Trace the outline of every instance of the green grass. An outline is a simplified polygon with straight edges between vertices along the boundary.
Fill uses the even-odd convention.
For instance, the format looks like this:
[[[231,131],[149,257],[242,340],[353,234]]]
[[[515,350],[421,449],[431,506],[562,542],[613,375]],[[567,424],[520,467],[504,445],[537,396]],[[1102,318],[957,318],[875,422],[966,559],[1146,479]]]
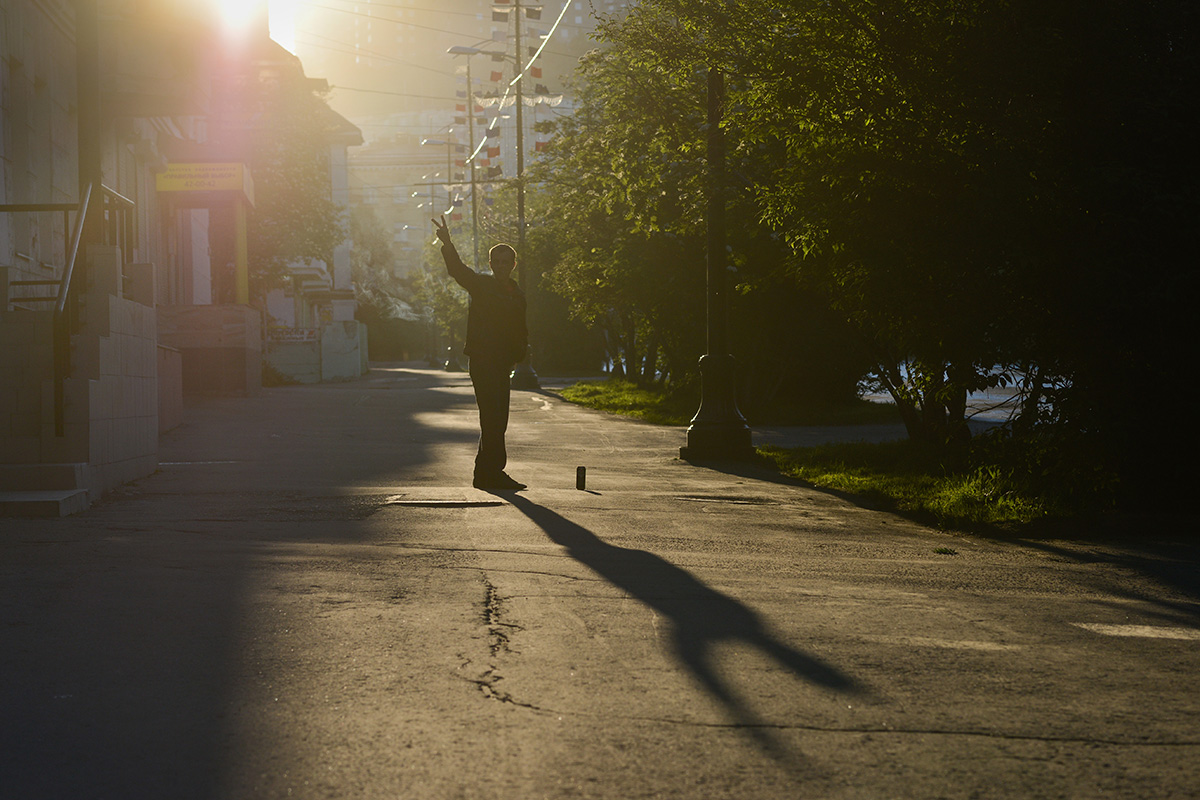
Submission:
[[[782,473],[819,487],[860,497],[876,507],[908,513],[947,528],[1014,528],[1051,517],[1051,502],[1022,490],[1007,471],[989,464],[970,464],[970,456],[962,459],[966,464],[947,464],[944,451],[906,441],[878,444],[856,443],[787,450],[769,447],[758,448],[759,454]],[[560,394],[566,400],[584,406],[664,425],[687,425],[699,405],[697,395],[672,395],[660,391],[642,388],[627,380],[611,379],[600,381],[583,381],[563,389]],[[893,407],[864,401],[838,408],[812,409],[777,406],[751,424],[802,425],[849,425],[898,422],[898,418]]]
[[[698,389],[673,394],[656,389],[642,388],[627,380],[613,378],[600,381],[581,381],[561,390],[560,395],[566,400],[587,407],[641,419],[658,424],[682,426],[688,424],[699,407],[700,397]],[[840,405],[816,407],[776,404],[756,412],[743,411],[752,425],[781,425],[826,426],[897,423],[901,420],[894,406],[860,400]]]
[[[610,379],[602,381],[583,381],[564,388],[559,394],[568,401],[587,407],[633,417],[657,424],[670,425],[687,425],[696,411],[696,401],[686,397],[672,396],[660,391],[640,388],[630,381],[618,379]]]
[[[943,464],[935,450],[904,441],[880,444],[855,443],[789,450],[765,447],[758,451],[784,474],[801,479],[813,485],[865,498],[877,506],[928,518],[946,528],[1016,527],[1051,517],[1051,505],[1043,498],[1023,492],[1016,481],[999,468],[990,465],[955,467]]]

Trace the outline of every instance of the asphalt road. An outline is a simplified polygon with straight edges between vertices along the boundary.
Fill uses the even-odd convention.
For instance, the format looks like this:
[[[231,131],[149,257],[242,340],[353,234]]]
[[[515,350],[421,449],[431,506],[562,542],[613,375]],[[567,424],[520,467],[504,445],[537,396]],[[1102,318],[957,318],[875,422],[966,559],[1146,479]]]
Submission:
[[[469,488],[476,420],[467,377],[395,365],[377,365],[370,376],[351,383],[269,389],[260,398],[213,398],[189,405],[183,425],[163,438],[158,473],[119,491],[83,515],[60,520],[0,520],[0,798],[978,798],[1200,797],[1200,549],[1169,525],[1096,541],[1006,540],[938,531],[746,468],[690,465],[677,459],[684,432],[581,410],[545,393],[513,392],[509,472],[531,486],[520,494],[490,494]],[[573,488],[580,465],[588,467],[587,491]]]

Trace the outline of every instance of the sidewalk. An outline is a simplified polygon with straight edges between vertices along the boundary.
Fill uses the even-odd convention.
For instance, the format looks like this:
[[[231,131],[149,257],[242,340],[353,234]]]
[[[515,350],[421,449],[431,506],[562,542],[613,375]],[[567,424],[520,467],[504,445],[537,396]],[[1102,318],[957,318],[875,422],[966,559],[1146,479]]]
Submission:
[[[0,543],[0,796],[28,798],[585,798],[1200,797],[1200,699],[1193,687],[1200,661],[1200,599],[1194,548],[1149,539],[1139,544],[994,541],[939,532],[743,467],[693,466],[676,458],[685,433],[570,406],[544,392],[513,392],[509,472],[531,488],[519,494],[481,492],[469,486],[476,431],[468,377],[396,365],[379,365],[360,382],[268,389],[261,397],[209,399],[186,408],[185,423],[162,441],[160,471],[73,518],[1,521]],[[587,490],[575,489],[576,467],[587,467]]]

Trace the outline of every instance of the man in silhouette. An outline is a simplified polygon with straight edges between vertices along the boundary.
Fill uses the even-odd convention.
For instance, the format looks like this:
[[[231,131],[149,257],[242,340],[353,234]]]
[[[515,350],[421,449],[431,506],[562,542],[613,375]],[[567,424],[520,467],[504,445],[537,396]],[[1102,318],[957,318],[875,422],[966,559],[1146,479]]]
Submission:
[[[503,472],[507,461],[505,439],[509,413],[510,375],[514,365],[524,358],[527,346],[526,301],[524,293],[511,277],[516,265],[516,251],[508,244],[496,244],[489,252],[490,274],[476,272],[464,264],[451,240],[444,214],[440,221],[433,219],[447,271],[470,295],[466,344],[464,350],[470,361],[469,370],[479,411],[480,437],[475,463],[473,484],[476,488],[514,491],[527,488]]]

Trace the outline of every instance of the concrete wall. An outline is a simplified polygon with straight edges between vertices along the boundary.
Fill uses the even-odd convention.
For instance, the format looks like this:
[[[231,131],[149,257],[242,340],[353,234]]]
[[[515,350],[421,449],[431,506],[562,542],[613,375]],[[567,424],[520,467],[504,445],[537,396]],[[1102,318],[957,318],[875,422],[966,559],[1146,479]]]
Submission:
[[[157,317],[154,307],[119,296],[121,252],[116,247],[90,247],[89,286],[81,333],[76,337],[71,380],[67,382],[66,440],[78,440],[86,431],[87,459],[90,469],[89,499],[94,500],[110,489],[152,473],[157,467],[158,422]],[[50,417],[43,421],[43,441],[54,441],[52,387],[48,388]],[[53,461],[78,461],[73,458],[54,458]],[[152,287],[146,287],[148,296],[153,297]]]
[[[369,332],[368,326],[359,322],[359,353],[360,357],[359,374],[364,375],[369,372],[369,340],[368,336]]]
[[[267,340],[264,356],[269,365],[283,376],[298,383],[351,380],[356,379],[367,372],[367,327],[358,321],[328,323],[319,329],[315,340],[295,341]]]
[[[179,350],[182,357],[184,395],[213,394],[258,395],[262,387],[262,338],[260,312],[248,306],[236,305],[212,305],[208,306],[161,306],[158,310],[161,343]]]
[[[109,489],[152,473],[157,465],[158,409],[157,320],[154,307],[118,296],[120,252],[116,247],[92,247],[88,251],[88,286],[79,329],[73,337],[71,375],[64,383],[63,436],[57,435],[55,423],[55,395],[52,311],[0,310],[0,450],[0,464],[85,464],[86,487],[92,501]]]
[[[364,325],[354,320],[329,323],[322,327],[320,340],[321,356],[321,375],[323,381],[354,380],[363,374],[361,352],[365,350],[365,344],[360,337],[360,329],[365,329]]]
[[[73,17],[68,3],[49,0],[4,1],[0,6],[0,72],[0,203],[78,203],[78,171],[76,157],[76,80]],[[68,234],[59,213],[0,213],[0,263],[20,271],[13,280],[57,278],[60,274]]]
[[[285,378],[304,384],[321,382],[321,349],[319,341],[267,341],[264,356],[268,364]]]
[[[157,349],[158,359],[158,403],[159,415],[158,428],[160,434],[172,429],[182,423],[183,411],[182,354],[177,349],[159,345]]]
[[[108,296],[106,320],[98,319],[104,312],[93,316],[93,306],[88,309],[89,323],[105,327],[108,335],[99,337],[98,377],[91,379],[88,394],[89,416],[89,450],[92,480],[88,496],[93,500],[107,490],[152,473],[157,466],[158,412],[157,343],[157,320],[153,308],[127,299]]]
[[[6,310],[0,307],[0,464],[39,463],[43,461],[41,430],[43,385],[51,382],[53,375],[53,314],[49,311]]]

